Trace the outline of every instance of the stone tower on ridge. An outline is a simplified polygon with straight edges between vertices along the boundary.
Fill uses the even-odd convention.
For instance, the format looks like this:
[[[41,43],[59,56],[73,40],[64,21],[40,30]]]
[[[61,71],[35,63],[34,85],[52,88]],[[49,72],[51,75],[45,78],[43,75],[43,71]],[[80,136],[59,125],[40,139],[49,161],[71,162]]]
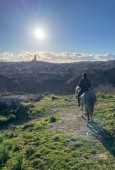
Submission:
[[[35,53],[33,61],[36,61],[36,55]]]

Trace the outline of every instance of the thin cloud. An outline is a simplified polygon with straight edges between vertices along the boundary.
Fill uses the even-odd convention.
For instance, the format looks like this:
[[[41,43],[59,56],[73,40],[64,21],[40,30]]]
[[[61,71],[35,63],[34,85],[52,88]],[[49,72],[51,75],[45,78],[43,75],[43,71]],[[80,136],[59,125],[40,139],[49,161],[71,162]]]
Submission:
[[[73,53],[63,52],[57,53],[49,52],[45,52],[41,51],[32,53],[31,52],[23,51],[19,53],[15,55],[15,54],[8,52],[6,52],[0,53],[0,61],[11,62],[29,61],[33,61],[35,54],[36,56],[37,61],[43,61],[55,63],[55,62],[58,63],[66,63],[71,62],[88,61],[100,61],[115,60],[115,55],[113,54],[108,53],[106,54],[93,54],[77,53]]]

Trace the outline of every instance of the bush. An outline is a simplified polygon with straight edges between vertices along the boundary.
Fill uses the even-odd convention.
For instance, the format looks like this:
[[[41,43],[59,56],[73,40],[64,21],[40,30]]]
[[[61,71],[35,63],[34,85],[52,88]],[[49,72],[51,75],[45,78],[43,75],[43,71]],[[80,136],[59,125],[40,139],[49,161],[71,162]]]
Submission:
[[[51,116],[50,119],[50,123],[52,123],[56,122],[56,118],[53,116]]]
[[[9,156],[8,151],[7,152],[6,148],[0,147],[0,166],[4,165],[7,160],[8,160]]]

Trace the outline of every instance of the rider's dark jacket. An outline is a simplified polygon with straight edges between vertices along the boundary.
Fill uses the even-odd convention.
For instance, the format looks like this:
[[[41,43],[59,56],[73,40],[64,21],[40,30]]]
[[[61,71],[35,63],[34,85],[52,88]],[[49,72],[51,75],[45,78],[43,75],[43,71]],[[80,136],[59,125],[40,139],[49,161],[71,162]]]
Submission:
[[[90,89],[91,85],[91,84],[88,78],[86,77],[87,78],[83,78],[79,81],[78,85],[81,89],[81,91],[87,91],[89,87]]]

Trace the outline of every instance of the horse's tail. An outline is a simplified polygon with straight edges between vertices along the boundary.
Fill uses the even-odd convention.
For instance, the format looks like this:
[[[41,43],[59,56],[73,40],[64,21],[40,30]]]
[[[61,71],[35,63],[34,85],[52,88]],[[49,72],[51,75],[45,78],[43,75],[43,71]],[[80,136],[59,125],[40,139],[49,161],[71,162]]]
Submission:
[[[93,115],[94,107],[96,100],[96,96],[93,92],[89,91],[85,93],[85,104],[88,115],[88,117]]]
[[[96,100],[96,96],[95,93],[94,93],[91,91],[87,91],[85,94],[85,102],[91,104],[89,105],[95,104]]]

